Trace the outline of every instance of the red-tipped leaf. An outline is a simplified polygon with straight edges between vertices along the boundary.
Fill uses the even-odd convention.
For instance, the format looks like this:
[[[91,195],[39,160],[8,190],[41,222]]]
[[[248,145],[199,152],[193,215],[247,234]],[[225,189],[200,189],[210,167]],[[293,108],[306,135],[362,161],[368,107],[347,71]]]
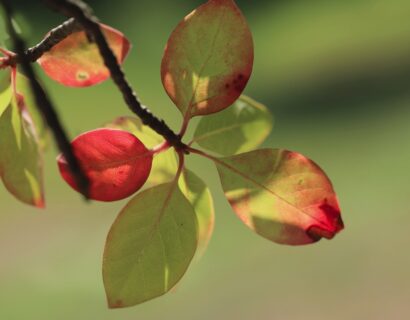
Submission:
[[[100,129],[81,134],[72,143],[73,150],[90,181],[89,198],[101,201],[114,201],[123,199],[131,195],[141,188],[148,178],[151,169],[152,161],[152,155],[138,138],[130,133],[121,130],[105,129]],[[64,157],[60,155],[58,158],[58,165],[62,176],[67,183],[76,190],[79,191],[74,178],[68,167],[67,163]]]
[[[291,151],[276,149],[264,149],[215,160],[220,175],[223,189],[227,198],[235,212],[246,225],[262,236],[277,243],[292,245],[300,245],[313,243],[323,238],[332,239],[343,227],[337,197],[330,181],[326,175],[314,162],[302,155]]]
[[[94,85],[100,83],[109,78],[110,74],[109,70],[105,66],[103,60],[100,55],[97,45],[89,40],[83,30],[72,34],[57,44],[49,51],[44,54],[38,61],[42,68],[50,78],[64,85],[74,87],[85,87]],[[105,36],[107,41],[117,58],[119,63],[123,62],[130,49],[130,43],[126,37],[119,31],[108,26],[99,24]]]

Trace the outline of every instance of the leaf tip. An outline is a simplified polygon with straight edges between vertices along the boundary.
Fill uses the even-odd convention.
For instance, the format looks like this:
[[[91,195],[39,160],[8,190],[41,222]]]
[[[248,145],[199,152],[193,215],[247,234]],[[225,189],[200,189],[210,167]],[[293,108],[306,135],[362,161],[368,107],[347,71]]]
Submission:
[[[125,307],[123,301],[124,300],[118,299],[111,300],[110,298],[107,298],[107,303],[109,308],[112,309],[116,309],[123,308]]]
[[[46,207],[45,200],[43,196],[39,197],[39,198],[34,200],[34,206],[40,209],[45,209]]]
[[[340,210],[338,205],[334,206],[330,205],[326,200],[318,207],[328,219],[329,223],[326,229],[321,226],[314,225],[309,228],[306,232],[309,237],[315,242],[319,241],[323,238],[330,240],[334,238],[338,233],[344,229],[344,224],[342,219]]]

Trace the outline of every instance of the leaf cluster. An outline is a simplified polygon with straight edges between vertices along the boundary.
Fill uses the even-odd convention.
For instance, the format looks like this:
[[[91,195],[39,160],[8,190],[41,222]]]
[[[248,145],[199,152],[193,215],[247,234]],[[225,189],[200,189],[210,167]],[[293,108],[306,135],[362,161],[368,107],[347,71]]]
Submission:
[[[185,17],[173,31],[167,43],[161,67],[161,77],[165,90],[182,115],[182,125],[178,136],[183,140],[193,117],[201,117],[192,139],[181,147],[173,145],[138,118],[128,116],[120,117],[95,130],[83,133],[72,141],[72,150],[90,181],[89,198],[99,201],[115,201],[133,196],[119,214],[108,234],[104,252],[103,275],[109,307],[116,308],[132,306],[162,295],[172,289],[183,276],[197,252],[203,253],[211,237],[215,219],[214,207],[211,192],[202,179],[185,165],[185,158],[193,154],[207,158],[215,164],[224,193],[233,210],[244,224],[261,236],[276,243],[291,245],[311,244],[323,238],[330,239],[343,228],[337,196],[329,179],[317,164],[299,153],[281,149],[257,149],[269,135],[273,127],[273,118],[267,107],[244,95],[243,92],[252,73],[254,54],[252,35],[242,13],[233,0],[209,0]],[[25,78],[17,72],[15,65],[2,71],[0,94],[0,150],[8,150],[0,154],[0,171],[3,182],[10,192],[23,202],[40,207],[44,207],[44,196],[42,154],[47,143],[47,129],[39,115]],[[38,62],[48,76],[65,86],[84,87],[98,84],[111,77],[96,45],[85,31],[75,31],[42,55]],[[131,47],[130,43],[122,33],[108,26],[99,25],[119,64],[124,61]],[[57,160],[62,177],[73,189],[81,192],[64,156],[60,155]],[[4,50],[5,59],[13,54]],[[145,185],[149,187],[137,193]]]

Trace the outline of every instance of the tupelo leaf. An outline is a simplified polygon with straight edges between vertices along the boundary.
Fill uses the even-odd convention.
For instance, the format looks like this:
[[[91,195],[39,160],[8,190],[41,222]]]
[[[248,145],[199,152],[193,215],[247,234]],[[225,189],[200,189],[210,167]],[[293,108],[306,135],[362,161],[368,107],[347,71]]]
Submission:
[[[201,119],[194,134],[193,142],[208,150],[227,156],[252,150],[261,145],[271,132],[273,127],[273,117],[267,108],[263,105],[245,96],[241,96],[232,106],[220,112]]]
[[[109,78],[110,72],[105,66],[96,44],[90,41],[84,31],[80,31],[72,34],[57,44],[49,51],[45,53],[42,57],[38,59],[38,62],[48,76],[54,80],[64,85],[74,87],[85,87],[97,84]],[[119,63],[123,62],[130,49],[130,44],[127,38],[119,31],[104,24],[99,24],[110,46],[117,58]]]
[[[106,128],[118,129],[128,131],[135,135],[138,138],[149,148],[154,148],[164,141],[163,137],[159,135],[149,127],[143,124],[139,118],[131,117],[119,117],[112,122],[105,125]],[[177,167],[178,167],[176,155],[174,149],[172,148],[154,156],[153,163],[150,175],[147,181],[147,185],[155,185],[171,181],[174,177],[177,171]]]
[[[104,253],[103,268],[103,275],[108,303],[111,308],[129,307],[160,296],[172,289],[185,273],[195,253],[197,245],[197,225],[194,209],[178,188],[175,182],[157,186],[142,192],[135,196],[120,213],[113,225],[108,235]]]
[[[179,188],[194,208],[198,224],[198,252],[199,256],[202,256],[206,249],[213,233],[215,218],[214,206],[212,196],[210,191],[206,184],[194,173],[191,170],[184,169],[179,180]]]
[[[152,154],[138,138],[128,132],[110,129],[98,129],[96,130],[87,132],[77,137],[72,143],[73,150],[90,181],[89,198],[100,201],[115,201],[123,199],[131,195],[141,188],[148,178],[151,169],[152,161]],[[76,190],[79,191],[72,174],[69,170],[68,165],[64,157],[61,154],[58,158],[58,165],[62,176],[69,185]]]
[[[265,238],[278,243],[292,245],[300,245],[312,243],[324,238],[330,239],[343,229],[343,224],[337,198],[330,181],[322,170],[312,161],[300,154],[290,151],[275,149],[262,149],[239,155],[218,159],[214,158],[221,180],[222,186],[226,196],[235,212],[246,225]]]
[[[161,72],[162,81],[165,89],[170,97],[186,119],[199,115],[204,115],[217,112],[230,106],[240,95],[244,89],[252,73],[254,52],[252,36],[245,19],[233,0],[210,0],[205,4],[199,7],[191,13],[178,25],[169,38],[162,61]]]
[[[0,70],[0,117],[10,104],[12,98],[11,77],[11,72],[10,68],[6,68],[8,69]]]
[[[34,125],[34,129],[38,139],[38,141],[42,149],[44,149],[48,146],[50,139],[49,131],[47,126],[42,116],[38,110],[35,98],[32,93],[29,81],[25,76],[17,72],[16,81],[16,88],[18,93],[24,96],[25,104],[30,115]]]
[[[43,162],[34,130],[32,121],[26,107],[23,95],[17,94],[13,96],[9,105],[0,117],[0,174],[4,184],[10,193],[11,193],[19,200],[27,204],[42,208],[44,207],[43,176],[42,178]]]

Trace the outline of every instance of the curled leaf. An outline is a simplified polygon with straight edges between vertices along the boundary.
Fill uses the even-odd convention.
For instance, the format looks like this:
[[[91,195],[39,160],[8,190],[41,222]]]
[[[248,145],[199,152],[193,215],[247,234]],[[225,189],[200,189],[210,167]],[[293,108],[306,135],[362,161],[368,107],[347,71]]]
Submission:
[[[246,21],[233,0],[210,0],[192,12],[178,25],[169,38],[162,62],[161,71],[162,81],[165,89],[172,100],[186,118],[214,113],[226,108],[232,104],[240,95],[244,89],[251,75],[254,57],[252,36]]]
[[[330,181],[324,172],[312,161],[300,154],[285,150],[263,149],[247,153],[215,160],[225,194],[235,212],[247,226],[262,236],[277,243],[293,245],[300,245],[312,243],[324,238],[332,239],[343,227],[338,201]]]
[[[205,251],[211,238],[213,232],[215,220],[215,215],[213,201],[211,193],[207,186],[196,174],[186,168],[182,173],[179,181],[179,185],[182,192],[194,208],[198,224],[198,253],[200,257]]]
[[[163,142],[164,138],[156,133],[156,132],[149,127],[143,124],[139,118],[131,117],[118,117],[118,118],[104,126],[108,128],[124,130],[130,132],[136,136],[149,148],[154,148]],[[147,181],[147,185],[156,185],[171,181],[174,177],[177,171],[178,166],[177,161],[176,154],[173,148],[170,149],[155,155],[153,161],[151,172]]]
[[[201,119],[194,134],[193,142],[208,150],[227,156],[252,150],[262,144],[272,130],[273,124],[273,117],[267,108],[263,105],[245,96],[241,96],[232,106],[216,114],[210,115]]]
[[[129,307],[160,296],[172,289],[185,273],[195,253],[197,242],[197,230],[195,212],[191,205],[178,188],[175,183],[168,183],[151,188],[136,195],[121,212],[114,223],[108,235],[104,253],[103,270],[104,283],[109,306],[113,308]]]
[[[27,204],[42,208],[44,205],[44,189],[42,172],[43,164],[43,160],[39,148],[32,121],[26,107],[23,95],[16,94],[12,98],[10,103],[0,117],[0,174],[4,184],[10,193],[11,193],[19,200]]]
[[[101,201],[115,201],[123,199],[131,195],[141,188],[148,178],[151,169],[152,161],[152,155],[140,140],[133,135],[124,131],[108,129],[100,129],[88,132],[77,137],[72,143],[72,148],[82,167],[90,181],[89,198]],[[64,157],[61,154],[58,158],[58,165],[62,176],[69,185],[76,190],[79,191],[72,174]]]
[[[64,85],[74,87],[85,87],[97,84],[109,78],[110,74],[109,70],[105,66],[103,60],[100,55],[97,45],[88,39],[85,31],[80,31],[72,34],[54,46],[50,51],[45,53],[38,61],[42,68],[50,78]],[[130,44],[127,38],[119,31],[106,25],[100,24],[102,30],[110,47],[117,58],[119,63],[123,62],[130,49]]]

